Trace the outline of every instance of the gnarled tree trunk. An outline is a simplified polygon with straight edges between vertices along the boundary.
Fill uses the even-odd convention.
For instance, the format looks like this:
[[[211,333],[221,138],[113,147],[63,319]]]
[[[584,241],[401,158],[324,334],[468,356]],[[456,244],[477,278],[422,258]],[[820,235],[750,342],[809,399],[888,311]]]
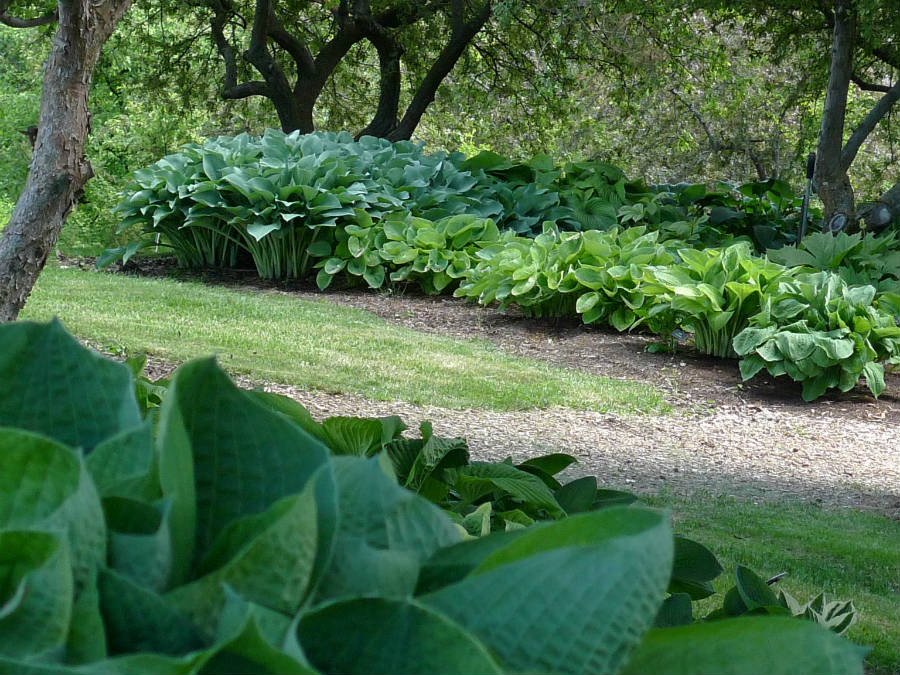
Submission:
[[[58,4],[58,26],[44,73],[37,138],[25,187],[0,238],[0,321],[14,321],[25,303],[59,236],[62,227],[80,192],[94,173],[83,152],[90,126],[88,99],[92,73],[104,45],[132,0],[60,0]]]

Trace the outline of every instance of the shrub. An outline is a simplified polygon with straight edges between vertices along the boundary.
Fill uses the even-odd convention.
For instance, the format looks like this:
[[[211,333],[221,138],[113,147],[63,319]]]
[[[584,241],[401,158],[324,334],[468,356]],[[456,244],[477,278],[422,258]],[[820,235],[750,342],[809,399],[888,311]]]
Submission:
[[[46,325],[24,323],[0,325],[0,671],[50,673],[253,673],[696,672],[862,672],[862,650],[811,622],[781,617],[755,617],[653,629],[675,571],[684,561],[665,514],[643,508],[613,507],[467,541],[440,508],[398,484],[389,457],[333,457],[322,443],[261,396],[237,389],[210,359],[189,362],[175,373],[156,420],[141,418],[129,369],[83,350],[56,322]]]

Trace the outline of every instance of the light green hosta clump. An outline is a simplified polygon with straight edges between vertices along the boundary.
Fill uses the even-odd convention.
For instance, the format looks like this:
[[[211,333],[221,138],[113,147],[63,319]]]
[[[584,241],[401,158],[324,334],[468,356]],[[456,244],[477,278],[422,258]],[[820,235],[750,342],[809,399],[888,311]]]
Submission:
[[[803,384],[804,400],[813,400],[832,387],[848,392],[862,376],[875,397],[884,390],[884,363],[894,366],[900,365],[900,327],[896,322],[896,298],[888,293],[877,300],[874,286],[850,286],[836,273],[818,272],[783,281],[766,297],[761,311],[750,320],[750,326],[735,337],[734,348],[743,358],[739,366],[745,380],[764,369],[774,376],[785,374]]]
[[[333,249],[321,251],[328,256],[316,265],[320,270],[316,279],[321,290],[328,287],[335,276],[345,272],[350,278],[362,277],[370,288],[380,288],[387,279],[394,282],[416,282],[426,293],[437,294],[446,290],[467,274],[478,251],[501,240],[500,233],[493,220],[465,214],[447,217],[434,221],[409,215],[392,215],[383,220],[376,221],[363,212],[355,223],[336,233],[337,242]]]
[[[624,331],[647,311],[646,296],[641,287],[644,266],[672,263],[675,259],[674,250],[680,243],[676,241],[660,242],[658,233],[639,227],[601,231],[595,230],[580,233],[562,232],[552,223],[546,223],[542,234],[532,240],[519,238],[486,248],[477,255],[482,260],[469,273],[455,295],[487,304],[498,300],[500,306],[517,305],[528,316],[555,317],[580,315],[585,323],[606,323]]]
[[[652,305],[647,313],[648,317],[670,315],[669,321],[694,334],[694,346],[702,353],[724,358],[736,356],[732,343],[734,337],[747,326],[749,318],[759,312],[764,301],[779,282],[792,276],[789,269],[753,255],[749,244],[744,242],[720,249],[679,249],[680,262],[674,264],[646,267],[641,288],[652,300]]]
[[[0,673],[459,673],[583,672],[699,673],[778,672],[861,673],[863,650],[810,621],[764,616],[667,627],[659,617],[671,582],[684,562],[665,513],[635,507],[612,507],[466,541],[452,519],[425,498],[398,484],[392,458],[383,451],[372,458],[335,456],[268,396],[237,389],[211,359],[189,362],[175,373],[158,413],[142,420],[129,368],[85,351],[58,323],[0,325]],[[689,564],[704,585],[704,569]]]

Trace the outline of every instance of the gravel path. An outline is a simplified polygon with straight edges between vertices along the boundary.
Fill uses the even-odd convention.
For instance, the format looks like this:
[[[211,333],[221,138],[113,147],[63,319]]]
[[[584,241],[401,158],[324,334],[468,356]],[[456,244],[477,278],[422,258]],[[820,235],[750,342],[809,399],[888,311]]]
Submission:
[[[690,494],[701,489],[713,495],[732,495],[745,499],[772,501],[785,499],[876,511],[900,518],[900,472],[897,461],[900,433],[895,425],[873,422],[850,421],[832,417],[808,418],[761,408],[718,407],[711,414],[676,414],[660,417],[631,417],[558,408],[538,411],[508,412],[451,409],[394,402],[374,402],[356,396],[313,393],[271,384],[268,389],[289,395],[307,406],[317,419],[332,415],[379,416],[399,414],[413,430],[424,420],[432,420],[437,435],[466,437],[475,459],[522,459],[542,453],[567,452],[580,460],[572,475],[595,474],[603,486],[653,494],[665,489],[677,494]],[[835,434],[840,434],[844,442],[834,443]]]

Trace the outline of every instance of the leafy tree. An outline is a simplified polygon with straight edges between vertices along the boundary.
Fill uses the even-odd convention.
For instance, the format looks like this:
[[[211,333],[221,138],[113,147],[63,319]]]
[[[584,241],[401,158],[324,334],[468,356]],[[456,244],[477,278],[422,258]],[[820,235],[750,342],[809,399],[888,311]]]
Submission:
[[[597,46],[576,38],[588,20],[603,10],[603,3],[558,3],[547,0],[450,0],[373,2],[369,0],[314,2],[286,0],[202,0],[210,25],[210,34],[224,66],[223,95],[226,100],[262,96],[273,102],[283,130],[309,132],[320,126],[331,129],[353,128],[360,133],[397,140],[410,138],[443,84],[451,82],[479,98],[479,91],[520,89],[535,95],[552,110],[554,97],[547,92],[558,91],[572,80],[569,62],[587,60]]]
[[[787,3],[776,0],[746,0],[724,3],[719,0],[698,0],[693,7],[744,17],[753,17],[752,26],[756,35],[771,38],[771,52],[776,59],[784,59],[800,50],[808,54],[804,81],[798,82],[798,89],[824,86],[825,97],[817,143],[817,159],[813,184],[824,205],[826,219],[836,230],[842,222],[850,226],[862,218],[869,227],[880,227],[900,218],[900,182],[895,182],[876,202],[857,206],[849,172],[861,148],[879,124],[886,122],[891,109],[900,97],[900,40],[900,5],[880,0],[809,0]],[[850,129],[848,118],[848,102],[851,98],[851,83],[860,91],[877,93],[878,97]],[[827,83],[818,75],[826,72]]]
[[[34,151],[25,187],[0,238],[0,321],[13,321],[23,306],[58,237],[67,216],[93,172],[83,152],[90,125],[90,115],[87,104],[92,72],[98,61],[103,46],[130,5],[130,0],[59,0],[55,7],[47,3],[27,2],[14,6],[13,0],[0,0],[0,20],[9,27],[26,28],[57,22],[57,29],[45,68],[39,121],[34,136]]]

